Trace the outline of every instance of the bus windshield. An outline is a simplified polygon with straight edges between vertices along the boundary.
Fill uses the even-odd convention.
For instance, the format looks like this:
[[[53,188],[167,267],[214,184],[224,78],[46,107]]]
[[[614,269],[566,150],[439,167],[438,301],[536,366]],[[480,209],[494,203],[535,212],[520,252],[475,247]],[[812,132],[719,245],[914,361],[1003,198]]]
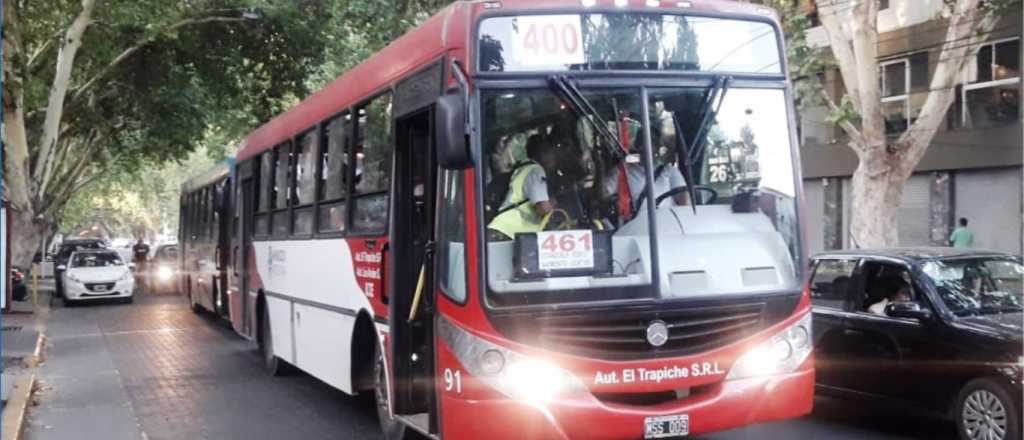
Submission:
[[[715,115],[702,119],[708,87],[648,88],[645,104],[641,88],[581,89],[584,106],[554,88],[482,90],[483,146],[487,158],[484,172],[484,218],[487,223],[487,271],[490,303],[499,305],[749,293],[798,288],[797,260],[798,256],[795,180],[783,89],[732,88],[725,93]],[[708,120],[703,142],[696,138],[704,119]],[[650,218],[647,204],[655,204],[654,217]],[[656,274],[652,249],[658,253]],[[646,152],[648,135],[652,151]]]

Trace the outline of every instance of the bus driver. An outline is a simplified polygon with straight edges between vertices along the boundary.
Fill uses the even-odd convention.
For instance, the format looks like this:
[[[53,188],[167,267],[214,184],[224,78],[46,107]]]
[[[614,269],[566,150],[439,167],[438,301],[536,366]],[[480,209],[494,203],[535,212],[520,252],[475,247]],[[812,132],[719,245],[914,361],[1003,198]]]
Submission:
[[[539,232],[544,218],[554,210],[548,194],[546,170],[557,170],[558,162],[556,149],[551,147],[541,134],[534,134],[527,139],[526,146],[527,163],[516,167],[511,177],[505,198],[493,220],[488,224],[488,236],[491,241],[507,241],[513,239],[517,233]]]

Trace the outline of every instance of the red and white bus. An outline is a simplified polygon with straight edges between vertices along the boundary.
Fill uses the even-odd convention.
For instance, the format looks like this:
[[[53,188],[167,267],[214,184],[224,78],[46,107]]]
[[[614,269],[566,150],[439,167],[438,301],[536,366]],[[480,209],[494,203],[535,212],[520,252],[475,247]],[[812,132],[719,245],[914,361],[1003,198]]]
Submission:
[[[757,5],[711,0],[507,0],[456,2],[307,99],[248,135],[233,164],[190,185],[186,219],[221,219],[222,246],[197,252],[210,261],[195,278],[225,280],[227,314],[238,333],[257,342],[271,373],[292,365],[347,393],[374,392],[387,438],[400,438],[411,429],[438,438],[658,438],[696,434],[803,415],[811,412],[814,380],[809,299],[803,285],[806,264],[793,107],[780,29],[773,11]],[[197,285],[190,295],[199,307],[218,309],[218,295]]]

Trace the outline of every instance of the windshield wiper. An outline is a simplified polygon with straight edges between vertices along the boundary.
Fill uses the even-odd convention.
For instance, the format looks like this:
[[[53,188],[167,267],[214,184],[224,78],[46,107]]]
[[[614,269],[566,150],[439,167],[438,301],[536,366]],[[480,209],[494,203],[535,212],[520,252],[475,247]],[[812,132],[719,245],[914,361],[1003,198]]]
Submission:
[[[697,160],[703,152],[706,142],[707,132],[716,118],[732,79],[728,76],[717,76],[708,90],[703,104],[701,108],[702,120],[694,139],[691,143],[692,147],[688,160],[690,162]]]
[[[549,85],[563,96],[567,102],[580,117],[589,121],[594,130],[606,141],[607,153],[617,161],[622,160],[625,156],[626,149],[618,138],[613,135],[603,123],[598,123],[601,119],[599,114],[590,102],[578,89],[566,75],[551,75],[549,79]],[[615,121],[619,120],[616,114]]]
[[[695,215],[697,214],[696,205],[697,202],[694,187],[696,183],[692,177],[692,168],[687,145],[684,137],[682,133],[682,128],[674,113],[672,113],[672,119],[675,131],[675,135],[677,142],[677,155],[679,158],[679,163],[677,164],[686,183],[691,206]]]

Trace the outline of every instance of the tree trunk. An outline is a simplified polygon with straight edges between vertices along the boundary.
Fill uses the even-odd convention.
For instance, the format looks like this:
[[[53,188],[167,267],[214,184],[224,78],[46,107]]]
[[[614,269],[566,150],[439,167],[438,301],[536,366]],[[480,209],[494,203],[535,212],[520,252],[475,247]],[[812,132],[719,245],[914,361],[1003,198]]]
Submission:
[[[33,221],[33,216],[32,212],[12,209],[10,213],[11,224],[8,226],[12,228],[10,247],[11,246],[11,260],[12,265],[27,269],[31,266],[32,260],[36,252],[40,250],[41,240],[45,231],[45,225]]]
[[[899,244],[899,225],[898,210],[901,204],[906,177],[901,169],[889,166],[895,161],[885,149],[875,149],[862,155],[852,178],[852,197],[850,231],[851,248],[881,248],[894,247]],[[912,221],[921,221],[921,219],[908,219]]]

